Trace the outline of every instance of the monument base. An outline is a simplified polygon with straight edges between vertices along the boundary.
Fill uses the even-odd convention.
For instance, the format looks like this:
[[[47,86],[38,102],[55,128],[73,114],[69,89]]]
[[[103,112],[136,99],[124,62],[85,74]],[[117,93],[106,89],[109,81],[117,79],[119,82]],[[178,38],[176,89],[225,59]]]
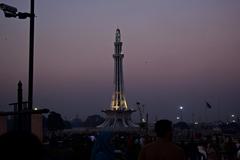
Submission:
[[[106,115],[105,121],[100,125],[96,127],[98,128],[102,128],[103,130],[118,131],[133,131],[137,129],[138,129],[139,126],[137,124],[133,123],[131,119],[131,114],[136,111],[134,110],[113,110],[110,109],[106,110],[101,111],[104,112]]]

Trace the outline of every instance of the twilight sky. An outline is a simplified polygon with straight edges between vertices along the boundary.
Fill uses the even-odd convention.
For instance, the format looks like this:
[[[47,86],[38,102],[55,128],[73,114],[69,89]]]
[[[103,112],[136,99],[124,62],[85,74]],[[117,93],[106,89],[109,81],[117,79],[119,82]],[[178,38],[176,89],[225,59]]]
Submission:
[[[45,107],[60,113],[67,119],[71,119],[77,114],[83,119],[92,114],[100,114],[101,110],[110,107],[111,96],[113,91],[113,60],[112,56],[114,49],[113,41],[116,28],[120,28],[122,35],[124,58],[124,76],[126,97],[130,108],[136,109],[136,102],[138,101],[145,105],[145,111],[149,113],[150,120],[157,118],[167,118],[174,121],[179,113],[178,106],[184,105],[183,118],[189,121],[193,119],[203,121],[207,118],[208,120],[227,119],[233,114],[240,114],[240,30],[240,0],[147,0],[123,0],[119,1],[105,0],[36,0],[35,9],[36,14],[35,27],[34,102],[35,106]],[[22,20],[11,18],[6,18],[0,12],[0,110],[10,110],[8,103],[15,102],[16,98],[17,81],[22,80],[25,100],[27,100],[28,72],[29,20]],[[1,0],[0,3],[5,3],[17,7],[19,11],[28,12],[30,0]],[[204,115],[206,106],[205,101],[209,102],[214,107]],[[134,113],[134,117],[138,117],[138,113]]]

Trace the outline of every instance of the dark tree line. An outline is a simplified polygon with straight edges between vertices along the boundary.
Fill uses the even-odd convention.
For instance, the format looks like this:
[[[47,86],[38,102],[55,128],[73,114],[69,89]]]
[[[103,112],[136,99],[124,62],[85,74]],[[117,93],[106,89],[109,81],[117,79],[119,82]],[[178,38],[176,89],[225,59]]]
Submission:
[[[69,129],[77,127],[95,127],[100,124],[103,123],[104,119],[104,118],[99,115],[94,115],[88,116],[86,120],[84,121],[77,117],[75,118],[71,121],[64,120],[61,115],[62,114],[57,113],[52,111],[53,112],[50,112],[46,120],[46,124],[47,128],[50,132],[62,131],[64,129]]]

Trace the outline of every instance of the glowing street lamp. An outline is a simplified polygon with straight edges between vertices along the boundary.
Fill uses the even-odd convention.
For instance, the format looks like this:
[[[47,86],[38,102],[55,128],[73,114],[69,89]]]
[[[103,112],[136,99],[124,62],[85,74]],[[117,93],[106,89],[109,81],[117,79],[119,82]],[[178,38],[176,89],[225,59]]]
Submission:
[[[234,113],[233,115],[232,113],[231,117],[231,121],[232,123],[236,123],[236,118],[237,118]]]
[[[184,107],[183,106],[179,106],[180,114],[180,118],[182,122],[183,120],[183,112],[182,114],[183,110]]]

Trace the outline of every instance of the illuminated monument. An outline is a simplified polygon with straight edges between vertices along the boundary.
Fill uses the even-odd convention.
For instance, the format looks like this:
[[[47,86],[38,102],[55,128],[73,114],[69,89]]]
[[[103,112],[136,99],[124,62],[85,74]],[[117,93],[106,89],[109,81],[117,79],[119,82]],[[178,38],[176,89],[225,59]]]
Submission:
[[[114,63],[114,81],[115,89],[112,98],[110,109],[103,110],[103,111],[106,115],[105,121],[100,125],[97,127],[101,128],[117,130],[123,130],[131,128],[135,128],[139,126],[135,124],[134,124],[131,119],[131,113],[136,111],[128,108],[125,96],[124,95],[124,90],[123,69],[123,65],[122,65],[124,54],[122,54],[122,46],[120,30],[118,29],[116,30],[114,46],[115,46],[115,51],[113,55]]]

